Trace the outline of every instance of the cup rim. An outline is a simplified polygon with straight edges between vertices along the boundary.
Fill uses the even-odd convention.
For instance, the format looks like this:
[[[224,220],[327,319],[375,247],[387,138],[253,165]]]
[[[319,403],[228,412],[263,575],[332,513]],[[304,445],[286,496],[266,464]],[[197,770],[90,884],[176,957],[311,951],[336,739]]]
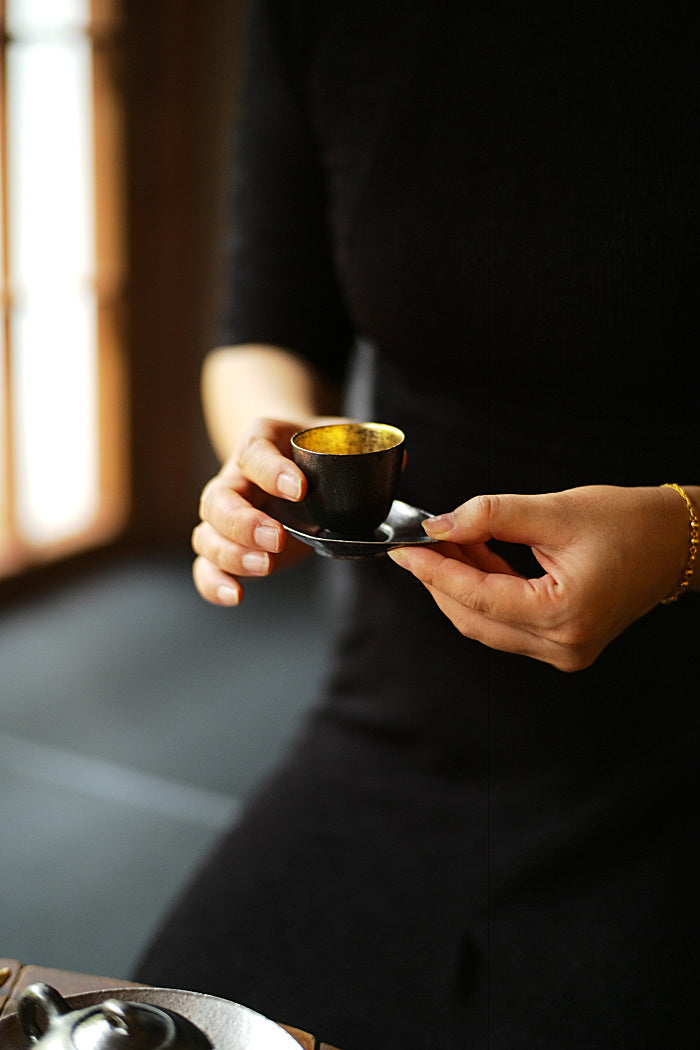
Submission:
[[[305,428],[294,433],[291,438],[292,446],[302,452],[313,455],[330,457],[334,456],[373,455],[390,451],[402,445],[405,441],[405,434],[400,428],[392,424],[372,421],[359,421],[349,420],[345,422],[322,424],[317,426]],[[313,431],[328,430],[347,427],[353,427],[360,430],[365,429],[377,429],[387,432],[393,432],[397,440],[380,449],[374,449],[367,452],[328,452],[316,449],[309,449],[298,443],[297,439]]]

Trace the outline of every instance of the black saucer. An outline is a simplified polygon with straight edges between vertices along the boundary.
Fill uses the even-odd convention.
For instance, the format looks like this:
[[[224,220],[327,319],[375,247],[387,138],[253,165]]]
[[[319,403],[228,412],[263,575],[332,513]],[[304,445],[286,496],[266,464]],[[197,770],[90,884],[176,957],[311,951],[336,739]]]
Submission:
[[[427,536],[421,527],[421,522],[430,517],[430,513],[397,500],[392,505],[389,515],[370,538],[360,538],[342,537],[322,529],[314,524],[303,505],[280,499],[273,499],[262,508],[282,524],[286,531],[311,547],[321,556],[339,559],[361,559],[381,557],[393,547],[432,543],[436,541]]]

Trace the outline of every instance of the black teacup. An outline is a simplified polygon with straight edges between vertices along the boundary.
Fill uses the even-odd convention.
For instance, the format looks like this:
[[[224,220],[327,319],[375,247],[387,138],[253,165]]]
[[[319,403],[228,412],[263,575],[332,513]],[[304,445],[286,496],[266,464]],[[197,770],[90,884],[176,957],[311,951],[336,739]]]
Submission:
[[[386,424],[349,422],[316,427],[299,432],[292,437],[292,453],[294,461],[305,474],[308,484],[305,505],[317,525],[341,537],[356,538],[371,536],[388,515],[392,505],[401,472],[405,435],[398,428]]]

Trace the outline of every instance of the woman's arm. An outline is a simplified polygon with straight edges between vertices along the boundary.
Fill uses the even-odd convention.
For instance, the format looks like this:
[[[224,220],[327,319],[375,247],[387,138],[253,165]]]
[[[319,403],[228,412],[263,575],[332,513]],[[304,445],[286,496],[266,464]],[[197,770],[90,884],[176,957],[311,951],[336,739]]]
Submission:
[[[226,461],[236,447],[241,431],[250,420],[263,417],[305,423],[319,416],[335,416],[340,393],[300,356],[282,347],[260,344],[249,344],[244,346],[221,347],[212,351],[205,360],[202,375],[202,395],[205,417],[211,442],[221,461]]]

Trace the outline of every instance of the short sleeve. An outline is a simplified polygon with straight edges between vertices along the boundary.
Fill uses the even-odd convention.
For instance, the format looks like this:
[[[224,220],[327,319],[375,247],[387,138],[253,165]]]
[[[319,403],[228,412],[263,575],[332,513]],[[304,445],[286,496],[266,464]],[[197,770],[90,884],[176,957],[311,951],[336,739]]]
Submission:
[[[248,6],[238,121],[233,146],[230,204],[225,273],[223,340],[228,343],[264,342],[285,346],[304,356],[331,378],[342,379],[354,333],[336,281],[326,218],[326,190],[318,152],[310,126],[306,96],[307,71],[312,37],[310,13],[303,4],[276,0],[251,0]]]

